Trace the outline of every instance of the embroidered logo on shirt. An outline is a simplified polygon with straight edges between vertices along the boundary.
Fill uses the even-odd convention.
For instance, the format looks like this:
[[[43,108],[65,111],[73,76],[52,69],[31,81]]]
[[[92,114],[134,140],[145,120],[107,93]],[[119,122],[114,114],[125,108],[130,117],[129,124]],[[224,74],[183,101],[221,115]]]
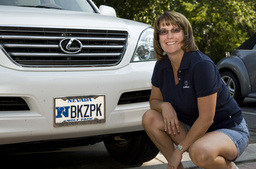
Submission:
[[[189,83],[188,85],[188,81],[184,81],[184,84],[183,88],[190,88]]]

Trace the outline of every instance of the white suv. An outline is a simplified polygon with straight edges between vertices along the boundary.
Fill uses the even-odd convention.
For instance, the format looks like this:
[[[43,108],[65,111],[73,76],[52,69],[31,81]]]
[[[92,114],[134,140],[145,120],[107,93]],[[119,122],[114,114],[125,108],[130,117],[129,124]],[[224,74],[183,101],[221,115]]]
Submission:
[[[0,145],[11,146],[33,143],[43,144],[47,147],[53,141],[57,147],[85,144],[92,144],[103,140],[107,149],[114,158],[123,163],[130,164],[140,164],[155,157],[158,151],[146,135],[141,124],[141,118],[143,114],[149,107],[148,101],[151,85],[150,79],[155,62],[153,51],[153,29],[148,25],[107,15],[115,15],[115,10],[107,6],[101,6],[99,10],[91,0],[0,0],[0,78]],[[58,144],[58,142],[65,142],[65,144]]]

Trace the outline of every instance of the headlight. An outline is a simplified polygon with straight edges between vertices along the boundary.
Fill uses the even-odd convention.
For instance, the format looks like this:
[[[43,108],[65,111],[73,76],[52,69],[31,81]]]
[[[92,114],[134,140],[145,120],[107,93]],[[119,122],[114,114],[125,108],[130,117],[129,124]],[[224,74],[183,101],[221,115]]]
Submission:
[[[153,29],[151,28],[145,29],[142,33],[138,42],[134,53],[131,61],[134,62],[146,61],[151,60],[156,60],[156,58],[154,54],[153,41]]]

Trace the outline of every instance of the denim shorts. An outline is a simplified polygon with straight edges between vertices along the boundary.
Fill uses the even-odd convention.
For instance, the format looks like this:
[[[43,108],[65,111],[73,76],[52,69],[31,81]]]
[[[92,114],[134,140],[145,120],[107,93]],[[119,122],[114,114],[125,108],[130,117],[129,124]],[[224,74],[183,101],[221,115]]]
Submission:
[[[240,124],[235,124],[237,125],[231,128],[227,129],[224,128],[215,130],[221,132],[225,134],[231,138],[235,144],[238,150],[238,156],[232,161],[235,161],[245,150],[248,145],[249,141],[249,132],[248,127],[244,119],[243,119]],[[190,128],[191,127],[185,124],[184,123],[184,127],[185,127],[188,132]]]
[[[249,132],[248,127],[244,119],[243,119],[240,124],[235,124],[237,125],[233,127],[228,129],[221,129],[215,130],[223,133],[227,135],[232,139],[236,146],[238,150],[238,157],[237,155],[236,160],[244,151],[248,145],[249,141]]]

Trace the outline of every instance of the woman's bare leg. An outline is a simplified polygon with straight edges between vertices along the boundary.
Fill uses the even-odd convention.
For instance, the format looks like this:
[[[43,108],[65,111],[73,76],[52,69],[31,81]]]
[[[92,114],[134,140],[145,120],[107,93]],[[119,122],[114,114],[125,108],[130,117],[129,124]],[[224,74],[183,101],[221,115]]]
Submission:
[[[236,165],[231,161],[237,157],[238,152],[237,148],[232,140],[226,134],[219,132],[210,132],[198,140],[193,144],[190,146],[189,151],[190,156],[193,162],[199,167],[207,169],[236,169]]]
[[[178,143],[182,141],[185,137],[186,135],[186,131],[183,125],[180,122],[180,134],[175,136],[169,136],[164,130],[164,122],[162,116],[162,114],[154,110],[148,110],[143,116],[142,122],[145,130],[152,141],[167,160],[171,157],[172,154],[175,149],[173,143]],[[181,165],[180,163],[179,169],[183,169],[182,163]]]

